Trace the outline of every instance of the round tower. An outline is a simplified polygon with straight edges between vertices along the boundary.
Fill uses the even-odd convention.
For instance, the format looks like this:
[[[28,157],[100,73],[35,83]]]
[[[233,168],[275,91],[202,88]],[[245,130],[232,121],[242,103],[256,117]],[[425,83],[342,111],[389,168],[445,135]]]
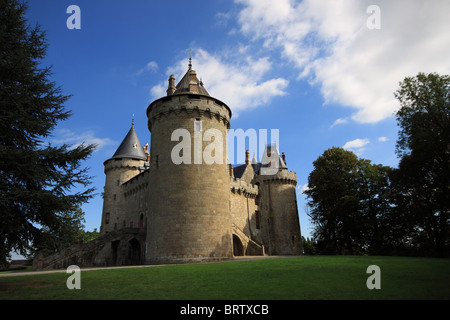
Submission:
[[[146,263],[163,263],[226,259],[232,258],[232,244],[229,199],[230,186],[228,170],[226,145],[231,113],[229,107],[221,101],[210,96],[192,68],[190,61],[188,71],[176,86],[174,77],[170,76],[167,96],[156,100],[150,104],[147,110],[148,126],[151,133],[151,152],[149,198],[151,206],[148,217],[146,259]]]
[[[263,240],[264,244],[269,255],[302,255],[302,250],[301,235],[296,196],[296,188],[297,180],[296,173],[288,170],[286,165],[284,152],[281,158],[275,145],[267,146],[263,156],[261,169],[257,179],[260,188],[262,203],[260,203],[261,211],[262,228],[268,231],[264,233]]]
[[[124,206],[123,191],[121,190],[122,184],[140,173],[140,169],[144,166],[145,161],[147,161],[147,157],[134,129],[134,120],[132,126],[112,158],[104,161],[104,170],[106,177],[104,190],[102,218],[100,232],[101,235],[119,228],[123,225],[120,222],[124,220],[126,213]]]

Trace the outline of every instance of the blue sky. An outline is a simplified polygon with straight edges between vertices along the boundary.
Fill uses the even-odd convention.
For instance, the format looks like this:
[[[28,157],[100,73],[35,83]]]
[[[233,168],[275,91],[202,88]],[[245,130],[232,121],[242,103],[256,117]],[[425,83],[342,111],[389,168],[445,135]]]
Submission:
[[[442,0],[421,1],[415,0],[377,1],[338,0],[334,1],[316,0],[292,1],[285,0],[143,1],[30,0],[27,19],[33,26],[37,21],[46,32],[49,45],[47,57],[42,64],[53,66],[53,79],[65,93],[74,95],[65,106],[74,113],[70,119],[59,124],[50,140],[54,144],[96,143],[98,147],[86,164],[90,170],[98,195],[84,206],[87,230],[99,229],[102,209],[101,193],[104,183],[103,162],[111,157],[130,128],[135,113],[135,128],[143,145],[150,140],[145,111],[149,103],[165,94],[168,76],[173,73],[178,81],[188,68],[189,49],[192,50],[193,66],[209,93],[228,104],[233,112],[232,129],[279,129],[279,152],[285,152],[288,168],[298,174],[298,202],[302,235],[310,236],[311,228],[305,209],[305,198],[301,193],[313,168],[312,162],[331,146],[344,147],[362,157],[383,165],[396,166],[395,144],[398,130],[393,114],[399,106],[393,95],[403,77],[423,72],[450,73],[450,21],[447,16],[450,11],[450,1]],[[70,15],[66,11],[71,4],[81,8],[81,29],[69,30],[65,24]],[[379,11],[367,10],[370,5],[376,5]]]

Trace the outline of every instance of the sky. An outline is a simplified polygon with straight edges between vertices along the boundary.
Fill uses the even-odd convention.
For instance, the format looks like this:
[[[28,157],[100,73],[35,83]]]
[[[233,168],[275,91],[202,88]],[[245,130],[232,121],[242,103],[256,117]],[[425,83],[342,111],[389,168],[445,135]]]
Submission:
[[[405,76],[415,76],[418,72],[450,74],[450,0],[444,0],[369,0],[291,0],[238,0],[144,1],[30,0],[26,18],[33,27],[37,22],[45,32],[49,47],[42,66],[52,66],[52,80],[60,86],[64,94],[72,94],[65,106],[73,115],[57,126],[49,140],[53,144],[96,143],[98,148],[84,164],[88,167],[97,195],[83,206],[88,232],[100,227],[103,201],[101,196],[105,180],[103,162],[111,157],[129,130],[134,114],[135,128],[142,145],[151,140],[147,125],[146,109],[152,101],[165,95],[169,76],[174,73],[177,83],[188,69],[189,52],[191,52],[193,68],[210,94],[226,103],[232,109],[231,129],[279,129],[279,152],[285,152],[288,169],[297,173],[297,196],[302,236],[310,237],[313,232],[306,210],[306,198],[301,192],[307,188],[308,175],[313,169],[313,163],[328,147],[343,147],[374,163],[395,167],[399,164],[395,151],[398,129],[394,114],[400,105],[393,95]],[[71,4],[80,8],[80,20],[75,19],[75,12],[67,9]],[[244,162],[245,150],[241,150],[234,164]],[[68,29],[68,24],[79,22],[80,29]],[[264,150],[249,150],[258,156]]]

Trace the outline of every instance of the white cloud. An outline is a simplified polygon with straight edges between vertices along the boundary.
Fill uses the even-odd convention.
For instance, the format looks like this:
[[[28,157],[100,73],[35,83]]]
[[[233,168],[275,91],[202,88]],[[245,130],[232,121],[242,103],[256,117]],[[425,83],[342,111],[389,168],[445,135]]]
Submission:
[[[146,66],[137,71],[136,74],[137,76],[143,74],[145,72],[156,72],[158,69],[159,68],[157,63],[155,61],[151,61],[147,63]]]
[[[215,16],[215,26],[222,27],[226,27],[231,16],[231,13],[229,12],[218,12]]]
[[[370,141],[370,140],[366,138],[364,139],[357,139],[350,141],[346,142],[343,147],[345,149],[359,149],[367,145]]]
[[[370,140],[366,138],[362,139],[357,139],[350,141],[346,142],[343,147],[343,148],[347,150],[352,151],[358,156],[361,156],[362,154],[365,150],[365,146],[370,143]]]
[[[450,40],[448,12],[450,12],[450,2],[445,0],[424,1],[420,0],[372,1],[348,0],[305,0],[301,2],[286,0],[234,0],[243,6],[238,18],[241,33],[255,40],[260,40],[266,48],[280,50],[281,57],[298,69],[300,78],[306,77],[313,83],[319,85],[326,103],[334,103],[356,109],[351,118],[359,123],[374,123],[391,116],[399,106],[393,95],[403,77],[415,75],[419,72],[434,72],[446,74],[450,71]],[[366,24],[367,20],[371,15],[366,12],[367,7],[373,3],[380,7],[381,29],[369,29]]]
[[[153,98],[156,99],[166,95],[167,86],[165,87],[161,84],[159,84],[154,86],[150,89],[150,93]]]
[[[297,192],[299,195],[304,193],[304,192],[309,190],[309,188],[307,184],[303,185],[298,185],[297,188]]]
[[[226,56],[226,53],[218,54],[212,54],[200,48],[193,50],[193,69],[197,71],[197,76],[201,78],[207,91],[213,96],[225,102],[232,109],[233,117],[243,110],[257,107],[268,103],[273,97],[285,95],[289,81],[283,78],[273,78],[267,77],[267,73],[271,70],[272,65],[267,57],[255,59],[249,56],[244,59],[234,59]],[[174,73],[177,83],[187,70],[187,58],[179,61],[174,65],[168,68],[167,76]],[[159,98],[165,95],[165,91],[167,87],[167,81],[156,85],[149,89],[153,99]]]
[[[329,127],[332,128],[337,125],[344,124],[346,124],[348,121],[348,119],[344,118],[339,118]]]
[[[100,138],[96,137],[92,131],[88,131],[80,133],[77,133],[71,130],[67,129],[59,129],[55,131],[54,137],[49,141],[56,144],[67,144],[71,145],[72,150],[73,149],[84,143],[85,144],[96,144],[96,152],[105,146],[112,145],[116,144],[116,142],[108,138]]]

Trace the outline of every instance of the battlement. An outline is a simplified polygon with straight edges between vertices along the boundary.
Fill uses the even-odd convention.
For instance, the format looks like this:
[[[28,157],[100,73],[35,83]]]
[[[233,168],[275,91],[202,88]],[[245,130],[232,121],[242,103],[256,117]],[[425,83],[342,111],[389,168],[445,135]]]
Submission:
[[[148,187],[149,181],[149,170],[145,170],[138,175],[125,182],[122,186],[123,186],[123,193],[125,198],[133,194],[135,194]]]
[[[170,96],[164,97],[157,100],[150,104],[147,110],[148,124],[149,129],[151,132],[152,125],[155,121],[172,114],[177,116],[184,115],[191,117],[194,112],[199,116],[205,116],[211,119],[216,118],[218,121],[223,122],[228,129],[230,126],[231,111],[227,105],[218,99],[209,96],[198,94],[177,94]]]
[[[120,169],[120,170],[124,169],[139,170],[140,167],[144,164],[144,160],[139,160],[127,158],[115,158],[117,159],[112,158],[104,162],[104,170],[105,174],[106,174],[111,171]]]
[[[253,185],[246,182],[245,181],[238,178],[230,177],[230,187],[232,192],[235,193],[242,194],[249,197],[256,197],[259,193],[259,188],[257,185]]]
[[[270,181],[291,184],[295,186],[297,183],[297,178],[296,173],[292,171],[288,171],[287,169],[280,169],[276,174],[272,175],[258,175],[258,179],[261,181]]]

